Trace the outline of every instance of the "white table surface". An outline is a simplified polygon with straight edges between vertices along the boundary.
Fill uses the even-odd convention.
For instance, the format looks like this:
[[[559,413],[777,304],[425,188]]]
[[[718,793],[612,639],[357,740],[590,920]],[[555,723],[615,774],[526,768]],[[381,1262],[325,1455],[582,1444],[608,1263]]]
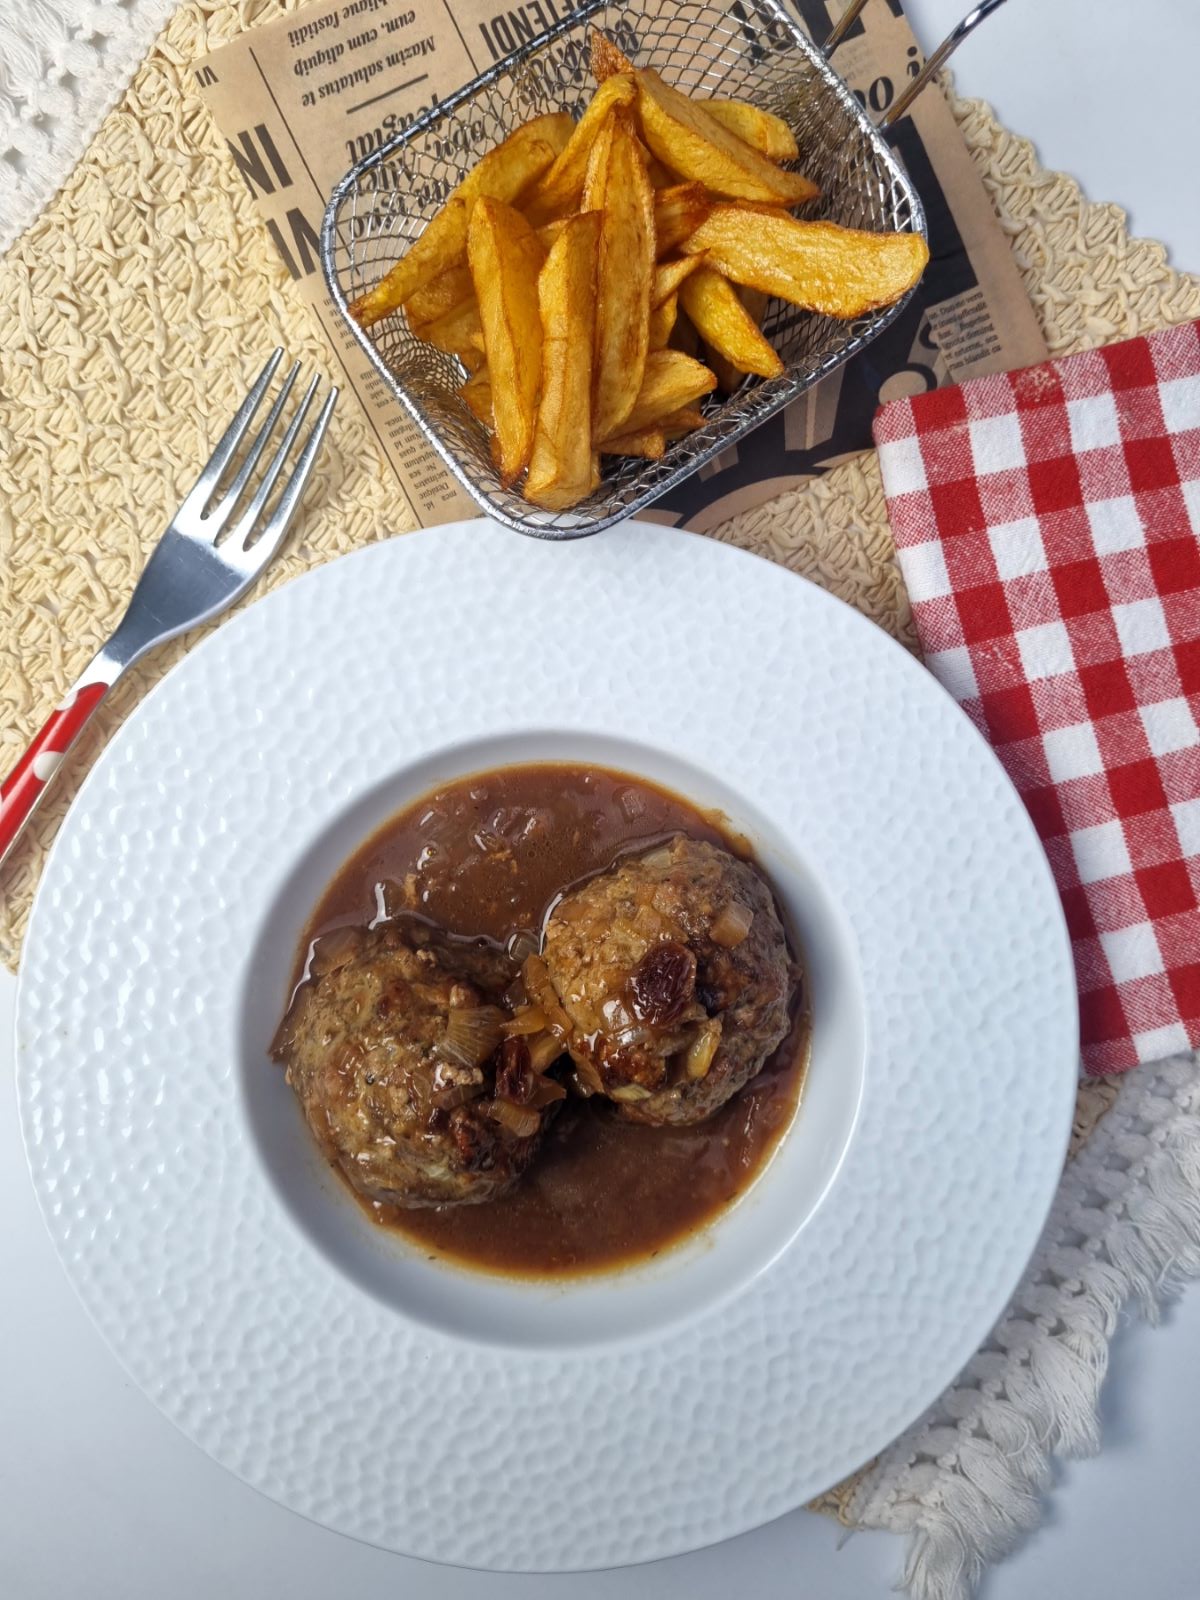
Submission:
[[[400,1595],[428,1600],[723,1600],[733,1593],[843,1600],[886,1600],[899,1570],[903,1548],[889,1534],[856,1535],[839,1551],[840,1530],[827,1520],[801,1511],[724,1545],[654,1566],[572,1577],[498,1577],[427,1565],[349,1542],[275,1506],[225,1473],[183,1438],[128,1381],[73,1297],[39,1219],[21,1151],[10,1067],[14,982],[0,973],[0,1272],[3,1313],[0,1371],[0,1595],[6,1600],[207,1600],[326,1599],[338,1595]],[[1154,0],[1131,6],[1112,0],[1010,0],[954,61],[960,89],[989,99],[1009,126],[1034,138],[1044,164],[1075,173],[1091,198],[1116,200],[1128,209],[1134,231],[1168,242],[1176,267],[1200,270],[1200,194],[1192,156],[1192,78],[1200,52],[1200,5]],[[987,1578],[981,1600],[1036,1600],[1077,1592],[1098,1600],[1137,1594],[1152,1600],[1196,1600],[1200,1533],[1194,1508],[1195,1446],[1200,1420],[1200,1291],[1191,1290],[1157,1330],[1127,1325],[1117,1337],[1104,1396],[1104,1449],[1099,1459],[1063,1467],[1042,1530]],[[930,46],[967,10],[967,0],[909,0],[917,33]]]

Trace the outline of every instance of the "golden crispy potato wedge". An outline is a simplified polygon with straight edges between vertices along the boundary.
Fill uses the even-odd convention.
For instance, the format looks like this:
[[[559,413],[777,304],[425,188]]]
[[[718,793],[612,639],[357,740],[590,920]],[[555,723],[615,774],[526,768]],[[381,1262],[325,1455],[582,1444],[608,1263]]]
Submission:
[[[763,336],[732,284],[719,273],[706,266],[682,282],[679,293],[681,302],[696,330],[708,346],[723,356],[741,372],[767,377],[781,376],[785,367],[778,354]]]
[[[748,214],[744,208],[719,203],[682,246],[685,253],[706,252],[709,266],[738,283],[835,318],[850,319],[897,300],[917,283],[930,256],[922,236],[909,233],[868,233],[825,222],[807,222],[761,210]]]
[[[622,107],[611,112],[594,143],[584,187],[584,209],[602,212],[597,263],[593,437],[604,438],[618,430],[634,406],[641,383],[648,348],[651,287],[655,260],[654,198],[629,114]]]
[[[631,105],[636,97],[636,85],[631,73],[611,75],[601,84],[557,159],[530,190],[521,208],[534,227],[564,214],[564,209],[574,209],[583,189],[591,149],[605,119],[616,105]]]
[[[590,68],[593,76],[600,85],[614,74],[633,72],[633,65],[614,42],[598,30],[593,28],[590,35]]]
[[[433,217],[405,254],[376,285],[349,305],[349,313],[365,330],[399,309],[410,295],[431,279],[449,270],[462,259],[469,219],[469,205],[453,195]],[[538,149],[549,156],[550,147],[542,142]]]
[[[760,290],[745,286],[739,286],[738,291],[739,296],[748,313],[752,318],[756,326],[761,330],[765,313],[771,297]]]
[[[700,102],[694,101],[665,83],[651,68],[636,72],[638,113],[646,143],[657,158],[683,178],[700,181],[714,194],[792,206],[819,194],[818,187],[802,175],[779,168],[713,117]]]
[[[497,467],[504,482],[511,483],[526,466],[532,446],[541,374],[542,332],[536,283],[546,255],[528,223],[516,210],[492,197],[478,199],[472,212],[468,238],[468,256],[477,297],[491,387]]]
[[[661,259],[675,249],[699,227],[711,210],[712,203],[702,183],[689,182],[658,190],[655,195],[654,212],[657,256]]]
[[[747,376],[718,350],[704,343],[698,352],[718,377],[718,390],[723,394],[728,395],[738,391]],[[761,328],[762,320],[770,298],[760,291],[735,285],[735,291],[757,327]]]
[[[474,288],[466,259],[438,274],[414,293],[407,302],[404,309],[410,327],[419,337],[421,325],[435,320],[465,302],[474,300]]]
[[[491,385],[487,368],[485,364],[460,388],[459,394],[468,407],[485,428],[491,431],[493,424]]]
[[[601,447],[602,454],[657,460],[665,454],[666,438],[661,430],[647,429],[635,432],[624,433],[604,442]]]
[[[798,159],[799,149],[791,129],[781,118],[750,103],[734,99],[706,99],[701,102],[708,113],[739,138],[772,161],[781,162]]]
[[[678,314],[678,297],[672,293],[665,301],[652,309],[650,314],[648,348],[652,351],[664,348],[667,345]]]
[[[700,362],[676,350],[668,349],[651,352],[647,357],[643,382],[634,406],[620,431],[623,436],[659,426],[661,419],[687,406],[715,388],[717,380],[712,372]]]
[[[540,273],[537,289],[542,327],[542,379],[532,451],[524,489],[525,499],[546,509],[565,510],[587,496],[597,486],[590,423],[596,313],[596,271],[602,218],[598,212],[586,212],[569,221],[559,234]]]
[[[366,329],[400,307],[425,283],[460,262],[465,253],[472,206],[484,196],[509,203],[517,199],[552,164],[568,140],[574,123],[567,113],[552,113],[534,118],[481,158],[453,191],[403,257],[380,282],[350,306],[350,314]]]
[[[479,306],[473,295],[433,321],[421,324],[413,330],[421,339],[439,349],[466,359],[473,356],[481,357],[485,347]]]
[[[684,407],[662,419],[660,425],[661,430],[668,440],[680,437],[704,425],[706,419],[700,411],[693,407]]]
[[[699,356],[714,373],[717,379],[717,391],[724,396],[732,395],[740,388],[747,375],[741,371],[719,351],[702,342],[699,346]]]
[[[555,159],[565,149],[576,126],[574,119],[568,112],[542,113],[522,125],[497,146],[489,154],[509,143],[519,133],[534,129],[534,136],[549,143],[555,151]],[[529,186],[523,185],[522,192]]]
[[[694,327],[684,311],[680,310],[677,315],[676,321],[669,342],[669,347],[695,358],[699,358],[701,351],[701,343]]]
[[[672,295],[676,293],[683,281],[699,268],[704,258],[698,254],[660,263],[656,266],[651,291],[651,306],[652,310],[662,304]]]
[[[601,448],[604,454],[657,459],[661,459],[667,444],[705,424],[703,414],[694,408],[683,408],[662,419],[658,426],[637,431],[624,433],[604,442]]]
[[[547,254],[570,219],[566,216],[539,225],[535,231],[537,237]]]

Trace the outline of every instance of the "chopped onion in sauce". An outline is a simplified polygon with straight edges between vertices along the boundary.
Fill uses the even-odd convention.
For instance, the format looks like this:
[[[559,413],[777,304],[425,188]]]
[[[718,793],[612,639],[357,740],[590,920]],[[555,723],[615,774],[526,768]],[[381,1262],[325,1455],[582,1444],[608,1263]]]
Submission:
[[[540,1123],[540,1116],[537,1109],[528,1105],[518,1105],[508,1100],[499,1098],[494,1100],[488,1110],[489,1115],[511,1133],[518,1137],[529,1137],[537,1131]]]
[[[742,943],[748,934],[753,920],[753,913],[751,909],[740,902],[733,901],[726,904],[718,914],[711,927],[710,936],[714,942],[726,948],[732,948]]]
[[[631,1103],[651,1098],[651,1091],[640,1085],[631,1083],[616,1087],[610,1091],[613,1100]]]
[[[437,1055],[460,1066],[471,1068],[478,1067],[494,1052],[501,1042],[504,1014],[498,1007],[485,1005],[471,1008],[456,1008],[449,1011],[444,1035],[434,1048]]]
[[[526,960],[522,972],[526,988],[531,997],[546,1015],[550,1026],[560,1033],[563,1038],[568,1037],[571,1031],[570,1019],[560,1003],[544,960],[538,955],[530,955]]]
[[[599,1072],[592,1062],[583,1057],[573,1058],[575,1076],[585,1094],[599,1094],[604,1092],[604,1084]]]
[[[531,1068],[536,1075],[545,1072],[563,1053],[563,1044],[561,1038],[553,1032],[547,1031],[530,1041],[529,1051]]]
[[[541,1077],[537,1084],[529,1104],[536,1109],[541,1109],[548,1105],[566,1098],[566,1090],[557,1080],[547,1077]]]
[[[701,1025],[685,1054],[684,1065],[686,1076],[693,1081],[703,1079],[709,1071],[718,1049],[722,1030],[721,1020],[717,1019],[708,1021]]]
[[[540,954],[540,940],[536,934],[527,929],[521,929],[510,936],[506,944],[507,953],[516,964],[522,965],[529,956]]]
[[[481,1079],[478,1083],[455,1083],[434,1091],[432,1098],[434,1106],[443,1110],[451,1110],[480,1097],[485,1093],[485,1086]]]
[[[626,821],[635,821],[646,812],[646,803],[640,790],[631,786],[618,792],[615,798]]]
[[[544,1031],[549,1025],[546,1015],[539,1007],[530,1005],[520,1008],[503,1026],[503,1032],[506,1037],[531,1035]]]
[[[673,857],[673,849],[674,841],[670,841],[654,848],[640,857],[642,865],[654,869],[665,868],[671,864]]]

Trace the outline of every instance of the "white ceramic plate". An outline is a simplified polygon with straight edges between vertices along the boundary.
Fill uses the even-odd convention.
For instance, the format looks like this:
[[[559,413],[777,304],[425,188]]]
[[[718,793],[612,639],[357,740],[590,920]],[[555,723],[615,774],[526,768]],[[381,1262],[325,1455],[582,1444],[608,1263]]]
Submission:
[[[18,1013],[19,1093],[29,1160],[46,1221],[79,1294],[134,1379],[204,1450],[271,1497],[346,1534],[422,1557],[503,1570],[613,1566],[687,1550],[760,1524],[819,1492],[879,1450],[952,1379],[1004,1306],[1039,1232],[1065,1155],[1076,1069],[1076,1008],[1069,951],[1055,890],[1030,822],[991,753],[931,677],[881,632],[813,586],[718,543],[642,524],[572,546],[542,544],[475,522],[408,536],[335,563],[261,601],[201,645],[154,691],[102,756],[66,821],[45,874],[25,949]],[[646,774],[724,811],[756,841],[806,943],[815,1020],[813,1061],[802,1112],[758,1185],[705,1239],[647,1269],[550,1289],[439,1267],[367,1223],[323,1168],[280,1073],[266,1058],[298,930],[332,871],[379,820],[449,776],[534,757],[592,759]]]

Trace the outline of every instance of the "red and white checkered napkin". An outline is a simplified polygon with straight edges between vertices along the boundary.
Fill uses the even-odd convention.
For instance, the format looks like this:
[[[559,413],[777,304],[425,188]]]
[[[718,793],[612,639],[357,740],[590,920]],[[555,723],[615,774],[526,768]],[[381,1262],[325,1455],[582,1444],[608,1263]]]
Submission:
[[[1080,993],[1084,1062],[1090,1072],[1116,1072],[1200,1042],[1200,323],[1186,324],[1143,338],[888,404],[874,425],[891,522],[927,663],[992,743],[1033,816],[1060,888],[1073,941]]]

